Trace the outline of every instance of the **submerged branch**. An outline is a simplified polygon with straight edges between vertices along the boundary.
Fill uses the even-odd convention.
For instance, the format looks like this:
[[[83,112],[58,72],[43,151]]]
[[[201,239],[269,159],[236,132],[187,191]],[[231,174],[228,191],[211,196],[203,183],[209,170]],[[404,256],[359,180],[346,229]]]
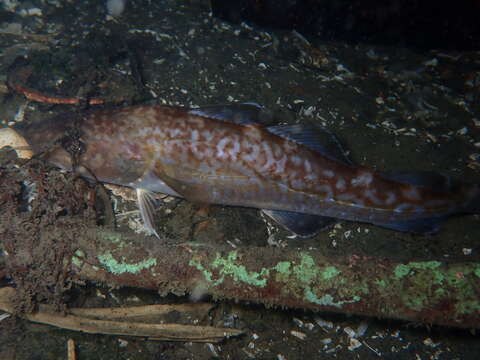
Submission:
[[[113,285],[138,287],[158,290],[162,293],[172,292],[177,294],[202,292],[218,299],[232,299],[262,303],[266,305],[348,313],[470,328],[477,328],[480,323],[480,263],[448,263],[437,261],[425,261],[398,263],[371,257],[334,259],[325,257],[314,251],[301,251],[264,247],[260,248],[218,249],[193,243],[180,246],[170,246],[157,242],[150,246],[138,236],[126,235],[98,228],[91,229],[81,242],[72,260],[76,278],[98,281]]]

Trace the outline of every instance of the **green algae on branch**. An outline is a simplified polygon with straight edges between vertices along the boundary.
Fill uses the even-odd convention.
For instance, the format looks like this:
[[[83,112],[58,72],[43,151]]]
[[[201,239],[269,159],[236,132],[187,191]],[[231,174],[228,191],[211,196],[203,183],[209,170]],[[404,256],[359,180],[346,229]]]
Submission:
[[[97,258],[100,264],[112,274],[116,275],[129,274],[138,274],[143,270],[153,268],[157,263],[157,259],[153,257],[146,257],[139,260],[134,260],[133,254],[129,254],[128,252],[124,252],[123,249],[128,250],[129,243],[124,236],[123,238],[120,233],[110,232],[101,232],[97,234],[106,244],[111,244],[111,249],[121,254],[117,257],[114,257],[110,251],[105,250],[105,253],[97,254]],[[75,255],[78,257],[78,249]],[[134,253],[138,256],[139,252]]]
[[[112,274],[119,275],[126,273],[137,274],[144,270],[156,265],[157,263],[156,258],[150,258],[134,263],[127,263],[125,259],[122,259],[122,263],[113,257],[111,253],[107,253],[98,256],[98,259],[102,265],[104,265]]]
[[[411,262],[404,264],[397,265],[393,271],[394,275],[390,283],[391,287],[399,289],[399,295],[406,306],[413,310],[420,310],[432,304],[441,304],[445,298],[455,292],[457,301],[458,302],[449,304],[454,308],[452,310],[456,317],[467,316],[480,312],[480,297],[478,283],[480,279],[480,264],[453,264],[447,265],[437,261],[430,261],[428,262]],[[405,282],[404,280],[408,280],[410,291],[400,291]]]
[[[236,264],[237,258],[237,251],[233,251],[228,254],[226,259],[222,258],[217,252],[217,256],[213,262],[212,267],[216,269],[220,269],[220,274],[224,275],[228,275],[232,276],[235,281],[240,281],[253,286],[265,287],[267,279],[269,273],[269,269],[263,269],[259,272],[251,272],[247,271],[245,266],[241,264],[239,265]]]
[[[335,308],[339,311],[372,314],[383,317],[410,318],[416,312],[419,318],[433,322],[444,322],[448,319],[458,326],[463,325],[461,319],[473,316],[478,318],[480,309],[480,296],[477,284],[480,264],[448,264],[437,261],[409,262],[404,264],[380,263],[371,260],[363,263],[357,260],[354,265],[320,257],[312,252],[302,252],[289,256],[289,261],[270,262],[270,266],[256,267],[250,251],[248,261],[243,260],[247,255],[239,255],[239,249],[222,256],[220,252],[215,253],[214,260],[209,263],[195,258],[188,263],[201,272],[209,290],[213,293],[225,288],[227,283],[236,288],[246,284],[251,295],[257,287],[257,293],[264,297],[259,301],[266,301],[262,289],[268,287],[271,293],[275,293],[276,299],[267,299],[273,303],[289,304],[293,303],[297,306],[322,310]],[[246,267],[247,262],[254,266]]]
[[[245,266],[236,264],[237,256],[237,251],[230,251],[226,257],[222,257],[217,251],[215,258],[211,264],[212,269],[218,270],[218,276],[214,278],[213,273],[202,265],[202,262],[195,258],[192,258],[189,262],[190,266],[194,267],[202,273],[207,283],[213,286],[217,286],[224,282],[225,276],[231,276],[234,281],[239,281],[252,286],[265,287],[270,270],[266,269],[263,269],[259,272],[251,272],[247,271]]]
[[[231,251],[223,258],[218,251],[210,267],[214,273],[206,268],[202,263],[193,258],[188,264],[202,272],[208,287],[217,287],[225,281],[226,276],[230,276],[232,281],[246,284],[253,287],[263,288],[267,286],[267,281],[271,280],[281,285],[282,290],[286,295],[297,294],[305,302],[325,306],[340,307],[345,304],[359,301],[361,297],[344,292],[348,298],[340,300],[334,300],[339,296],[334,292],[328,294],[328,290],[336,288],[331,282],[346,282],[338,277],[342,272],[333,265],[317,265],[311,255],[303,252],[299,254],[297,261],[281,261],[268,268],[263,267],[257,271],[248,271],[238,257],[238,250]]]
[[[314,251],[301,251],[264,247],[253,248],[249,247],[235,249],[218,247],[213,251],[209,246],[170,246],[157,242],[153,245],[139,237],[121,235],[113,241],[98,228],[94,241],[81,245],[83,266],[74,268],[79,278],[106,282],[112,285],[133,286],[154,289],[162,293],[170,292],[179,293],[198,291],[199,286],[215,298],[224,298],[262,303],[267,305],[349,313],[463,327],[480,327],[480,263],[458,263],[452,264],[436,261],[396,263],[372,257],[327,258]]]
[[[235,281],[240,281],[253,286],[265,287],[270,273],[274,270],[279,274],[279,278],[294,276],[299,281],[303,283],[310,283],[319,273],[324,280],[330,280],[342,272],[333,266],[328,266],[322,269],[315,267],[312,257],[307,254],[301,254],[300,264],[295,265],[295,262],[281,261],[271,268],[263,268],[257,272],[251,272],[247,271],[245,265],[237,263],[238,257],[238,251],[230,251],[225,258],[221,254],[217,252],[214,260],[211,264],[212,269],[217,269],[222,276],[219,279],[213,280],[212,273],[205,269],[202,264],[195,259],[190,260],[189,265],[196,267],[199,271],[203,272],[207,281],[215,285],[220,284],[224,279],[224,275],[231,275]]]

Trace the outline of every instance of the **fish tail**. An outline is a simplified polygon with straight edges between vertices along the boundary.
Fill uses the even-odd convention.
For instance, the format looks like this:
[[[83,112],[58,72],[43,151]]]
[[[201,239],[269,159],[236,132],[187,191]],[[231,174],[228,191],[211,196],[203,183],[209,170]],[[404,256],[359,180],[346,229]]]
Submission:
[[[466,207],[465,212],[469,214],[480,214],[480,185],[473,185],[473,190],[472,188],[473,196],[472,194],[471,199],[469,202]]]
[[[441,175],[425,173],[422,173],[418,176],[407,172],[408,177],[402,178],[403,182],[420,186],[439,192],[446,192],[450,194],[452,198],[449,207],[429,217],[425,217],[411,218],[406,220],[394,221],[390,223],[373,223],[377,225],[398,231],[425,234],[434,233],[438,231],[442,222],[450,216],[462,214],[480,214],[480,184],[469,184],[456,181],[446,177],[442,180]],[[435,180],[435,184],[432,180]]]

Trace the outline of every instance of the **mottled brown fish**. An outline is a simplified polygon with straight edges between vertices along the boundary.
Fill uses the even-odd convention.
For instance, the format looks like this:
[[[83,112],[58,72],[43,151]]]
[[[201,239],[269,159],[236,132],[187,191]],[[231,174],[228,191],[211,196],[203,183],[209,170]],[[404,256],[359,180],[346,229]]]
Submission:
[[[36,152],[51,148],[43,155],[50,161],[60,167],[68,169],[72,167],[72,158],[65,146],[51,144],[65,144],[65,139],[77,136],[82,151],[77,153],[78,167],[85,176],[94,177],[102,182],[128,186],[137,189],[140,210],[146,226],[153,232],[151,192],[160,192],[205,204],[219,204],[258,208],[290,230],[302,236],[313,235],[326,224],[336,219],[364,222],[400,231],[426,233],[438,231],[438,224],[448,216],[465,213],[479,213],[480,190],[478,185],[459,182],[438,174],[417,172],[405,172],[389,175],[351,164],[338,147],[329,150],[317,129],[311,126],[262,126],[259,121],[263,108],[255,104],[238,104],[227,106],[214,106],[195,109],[161,106],[135,106],[90,112],[81,116],[66,114],[23,130],[23,134]]]

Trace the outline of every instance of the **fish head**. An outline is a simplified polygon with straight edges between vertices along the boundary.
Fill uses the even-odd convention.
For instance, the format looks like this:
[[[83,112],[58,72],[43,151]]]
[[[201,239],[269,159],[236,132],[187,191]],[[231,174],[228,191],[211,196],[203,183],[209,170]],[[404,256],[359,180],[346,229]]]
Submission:
[[[72,157],[65,146],[67,143],[67,139],[72,127],[72,122],[68,115],[61,115],[59,116],[34,122],[27,124],[22,124],[14,128],[20,135],[24,137],[34,154],[47,160],[60,168],[67,169],[71,168],[72,164]]]
[[[72,171],[73,164],[79,174],[88,178],[120,185],[126,185],[140,178],[146,172],[147,164],[151,162],[150,158],[145,159],[138,144],[129,140],[127,135],[124,140],[119,140],[118,134],[113,134],[109,131],[95,126],[100,120],[95,113],[78,115],[72,112],[63,114],[24,126],[20,126],[16,130],[26,139],[34,154],[60,168]]]

